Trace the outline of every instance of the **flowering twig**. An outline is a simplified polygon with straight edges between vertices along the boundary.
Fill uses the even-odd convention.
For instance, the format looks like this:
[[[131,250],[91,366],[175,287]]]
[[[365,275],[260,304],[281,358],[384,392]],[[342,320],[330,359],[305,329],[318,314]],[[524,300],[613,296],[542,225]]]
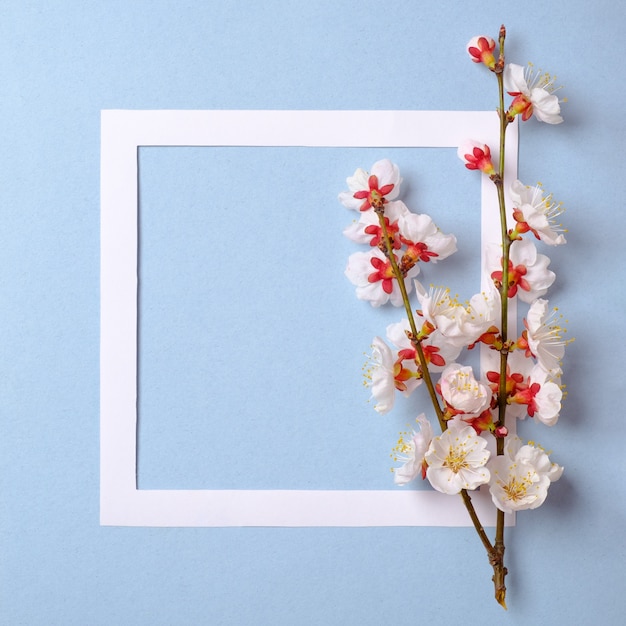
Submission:
[[[443,417],[443,412],[440,406],[437,398],[434,384],[430,375],[425,357],[420,341],[417,339],[418,335],[417,325],[416,325],[403,274],[398,265],[396,260],[384,217],[384,205],[381,201],[380,204],[373,207],[378,216],[384,242],[384,252],[389,260],[396,280],[402,295],[402,299],[410,326],[411,332],[410,340],[415,348],[417,356],[417,364],[420,368],[424,380],[429,392],[430,397],[442,431],[448,428]]]
[[[552,125],[562,122],[553,80],[548,74],[534,76],[519,66],[505,63],[504,49],[506,30],[501,26],[497,59],[495,55],[496,41],[483,35],[470,40],[467,50],[474,62],[484,64],[498,79],[499,152],[497,166],[492,163],[490,146],[468,139],[457,150],[467,169],[481,171],[494,183],[498,196],[501,243],[496,257],[487,249],[487,258],[495,288],[474,296],[463,306],[442,287],[428,291],[414,278],[420,271],[419,264],[437,263],[456,251],[456,237],[442,233],[427,215],[412,213],[398,198],[401,180],[398,167],[386,159],[376,162],[369,173],[359,169],[347,181],[350,191],[340,194],[341,203],[361,214],[360,220],[343,232],[357,243],[369,245],[369,251],[352,254],[345,273],[356,287],[357,296],[377,307],[386,303],[404,307],[407,319],[387,328],[387,338],[397,347],[396,354],[379,336],[372,341],[372,366],[365,374],[379,413],[388,413],[394,406],[396,390],[408,396],[424,382],[442,434],[433,437],[431,424],[423,413],[415,419],[420,429],[407,441],[402,434],[394,451],[394,460],[404,462],[395,472],[394,481],[401,486],[420,475],[439,492],[460,495],[492,565],[495,599],[506,609],[504,514],[538,507],[544,502],[550,483],[558,479],[563,471],[540,447],[509,435],[508,420],[528,416],[550,427],[556,423],[561,406],[560,362],[565,344],[562,327],[547,312],[547,301],[541,299],[556,277],[547,267],[549,262],[524,235],[554,246],[565,243],[564,230],[554,221],[563,211],[541,187],[529,188],[516,179],[509,188],[515,226],[509,229],[505,193],[505,153],[507,128],[519,114],[524,122],[532,117]],[[471,367],[455,362],[462,350],[471,348],[482,343],[497,354],[497,366],[485,372],[482,381],[475,378]],[[492,543],[477,514],[469,492],[486,483],[497,511],[495,537]],[[509,303],[514,297],[530,305],[521,336],[512,339],[508,323]],[[492,457],[486,446],[488,435],[496,438],[496,454]],[[413,309],[409,295],[414,286],[421,309]],[[505,91],[514,99],[505,110]],[[434,372],[442,372],[438,383],[433,378]]]
[[[383,236],[385,252],[390,261],[392,269],[402,295],[403,302],[411,330],[411,342],[415,347],[421,372],[428,389],[432,404],[438,419],[442,433],[447,429],[447,423],[437,397],[434,384],[419,340],[417,327],[408,295],[403,275],[396,261],[384,216],[384,205],[381,201],[377,206],[373,207],[379,218],[379,222]],[[492,564],[503,561],[497,550],[491,543],[476,512],[467,490],[463,489],[460,492],[465,506],[476,530],[489,555],[489,559]]]
[[[506,131],[509,121],[504,109],[504,94],[503,75],[505,63],[504,49],[506,34],[506,30],[503,24],[499,34],[499,59],[495,69],[498,85],[499,107],[498,111],[500,124],[499,169],[498,176],[493,179],[497,189],[501,228],[502,256],[502,270],[503,276],[500,290],[501,310],[501,339],[503,346],[500,351],[500,363],[498,397],[498,426],[502,429],[506,428],[507,391],[506,386],[506,375],[509,350],[507,345],[508,337],[508,303],[509,261],[511,240],[508,235],[506,205],[504,192],[505,154]],[[506,591],[505,578],[508,572],[504,564],[504,554],[505,550],[504,535],[505,521],[504,512],[498,508],[496,515],[496,530],[494,552],[493,557],[490,553],[490,562],[494,570],[493,580],[494,584],[496,601],[506,609]],[[499,457],[504,454],[504,438],[499,436],[496,440],[496,453]]]

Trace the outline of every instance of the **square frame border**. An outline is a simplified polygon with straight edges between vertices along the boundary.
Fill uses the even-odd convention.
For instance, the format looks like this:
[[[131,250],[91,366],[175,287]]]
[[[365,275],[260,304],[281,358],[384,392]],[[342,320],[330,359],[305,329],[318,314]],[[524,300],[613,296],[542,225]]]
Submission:
[[[127,526],[196,527],[270,526],[287,527],[444,526],[472,526],[460,498],[452,498],[434,491],[392,490],[141,490],[137,488],[137,415],[138,227],[138,149],[142,146],[349,147],[457,148],[460,142],[470,137],[495,147],[499,145],[499,123],[495,111],[381,111],[105,110],[101,111],[101,323],[100,374],[100,525]],[[481,180],[481,226],[482,248],[489,242],[499,242],[498,202],[494,186],[485,175]],[[507,133],[506,160],[507,181],[517,175],[518,123],[510,125]],[[485,526],[495,526],[495,511],[486,489],[473,494],[474,505]],[[514,515],[506,515],[507,525],[514,525]],[[481,266],[484,287],[486,274]]]

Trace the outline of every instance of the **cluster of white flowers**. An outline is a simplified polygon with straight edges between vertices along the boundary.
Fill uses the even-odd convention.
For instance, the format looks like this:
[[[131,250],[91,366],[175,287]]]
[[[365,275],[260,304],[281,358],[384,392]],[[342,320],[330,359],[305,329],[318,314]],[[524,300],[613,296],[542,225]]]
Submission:
[[[403,462],[401,466],[395,469],[394,478],[396,484],[402,486],[420,476],[427,479],[436,490],[446,494],[458,494],[462,489],[471,490],[488,483],[494,505],[506,513],[537,508],[545,501],[550,484],[560,478],[564,468],[550,461],[545,451],[531,443],[524,445],[518,437],[511,437],[502,456],[494,456],[486,449],[487,440],[477,434],[473,427],[454,422],[439,437],[435,437],[430,423],[422,413],[416,420],[420,428],[419,432],[414,431],[408,441],[401,437],[395,449],[394,460]]]
[[[504,515],[497,515],[496,540],[491,544],[467,492],[485,485],[497,510],[507,513],[536,508],[545,502],[550,485],[561,477],[564,468],[550,460],[549,453],[533,442],[523,443],[515,434],[510,422],[528,417],[541,425],[551,427],[558,422],[564,396],[561,364],[567,342],[560,315],[544,297],[556,279],[549,257],[539,251],[535,243],[555,247],[566,243],[565,230],[558,220],[564,209],[540,185],[532,186],[505,177],[504,151],[507,127],[519,117],[523,121],[533,118],[552,125],[563,122],[553,77],[503,61],[505,30],[501,27],[499,55],[494,40],[485,36],[474,37],[466,46],[470,58],[498,75],[500,154],[492,155],[492,147],[477,138],[461,141],[457,153],[467,169],[488,177],[498,189],[501,242],[480,250],[489,286],[463,302],[445,287],[423,286],[422,271],[456,252],[456,236],[443,233],[429,216],[410,211],[400,197],[402,179],[398,165],[387,159],[376,161],[368,172],[360,168],[346,180],[349,189],[339,194],[340,203],[359,215],[343,234],[365,249],[350,255],[345,274],[355,287],[357,297],[376,308],[388,303],[404,307],[406,318],[387,326],[386,339],[374,337],[364,379],[378,414],[391,413],[399,393],[406,397],[426,387],[439,428],[438,435],[424,412],[416,418],[416,428],[402,432],[392,450],[394,482],[401,487],[420,477],[442,494],[460,494],[493,565],[495,598],[505,609]],[[526,306],[522,332],[514,337],[507,324],[510,302]],[[482,372],[478,375],[463,359],[477,345],[482,346]],[[505,89],[513,100],[504,108]]]
[[[428,215],[412,213],[402,201],[396,200],[400,191],[401,179],[398,166],[385,159],[373,164],[370,174],[360,168],[346,180],[350,191],[339,194],[339,200],[345,207],[360,212],[359,219],[345,229],[344,234],[355,242],[370,247],[366,252],[358,252],[351,255],[345,273],[356,288],[357,298],[371,302],[372,306],[377,307],[389,302],[396,306],[402,306],[403,300],[390,260],[385,253],[381,227],[375,207],[384,207],[384,219],[394,252],[394,259],[403,269],[403,276],[409,280],[420,273],[420,262],[435,262],[446,258],[456,251],[456,236],[442,233]],[[411,281],[407,280],[407,290],[411,291]]]
[[[432,427],[423,414],[416,419],[421,429],[406,443],[402,438],[395,459],[404,463],[394,471],[395,483],[402,486],[421,475],[428,480],[433,488],[442,493],[453,495],[463,490],[473,490],[484,484],[489,484],[489,490],[496,507],[507,513],[536,508],[545,501],[550,484],[560,478],[564,468],[550,461],[548,454],[538,446],[531,443],[524,445],[518,437],[510,437],[503,456],[492,455],[486,448],[487,440],[479,435],[473,427],[454,422],[439,436],[433,438]]]
[[[463,494],[463,501],[490,557],[497,601],[505,607],[504,516],[498,515],[496,541],[491,545],[466,492],[487,484],[494,506],[506,513],[539,507],[545,500],[551,483],[559,479],[564,469],[551,461],[547,452],[532,442],[525,444],[510,429],[511,420],[530,418],[542,425],[553,426],[559,419],[563,397],[561,361],[568,342],[558,314],[544,297],[557,277],[548,267],[551,259],[537,250],[535,240],[551,247],[565,244],[565,230],[557,220],[564,211],[540,185],[529,186],[516,179],[505,191],[504,150],[507,126],[519,116],[525,122],[533,117],[550,125],[563,122],[552,76],[504,62],[504,41],[507,31],[502,27],[499,34],[500,50],[496,58],[496,42],[486,35],[472,38],[466,48],[471,59],[498,75],[500,142],[495,166],[490,145],[473,138],[460,143],[457,153],[466,168],[488,176],[498,188],[502,241],[481,251],[490,286],[463,303],[445,287],[425,287],[416,279],[425,264],[445,259],[456,251],[456,236],[442,233],[428,215],[412,213],[400,199],[400,167],[387,159],[376,162],[369,172],[359,168],[347,181],[348,190],[338,196],[343,205],[360,215],[343,233],[368,250],[351,254],[345,274],[356,288],[356,296],[376,307],[388,303],[405,308],[407,318],[387,327],[386,340],[375,336],[365,376],[376,410],[383,415],[393,410],[397,392],[409,397],[418,387],[427,387],[441,432],[437,436],[424,412],[416,418],[418,429],[402,433],[393,451],[395,484],[404,485],[420,476],[436,490],[446,494]],[[510,301],[527,305],[523,331],[516,337],[509,336],[507,321]],[[484,347],[483,372],[477,377],[471,366],[463,364],[464,352],[479,344]],[[410,304],[409,295],[414,289],[419,308]],[[487,446],[491,437],[496,439],[495,454]],[[513,100],[504,108],[505,89]],[[507,190],[511,207],[506,207]]]
[[[512,437],[506,446],[504,455],[494,456],[486,449],[487,441],[478,435],[471,426],[452,425],[438,437],[433,437],[431,424],[421,415],[417,420],[420,425],[420,433],[415,433],[408,443],[402,442],[402,454],[397,457],[405,463],[395,471],[395,483],[403,486],[422,473],[437,491],[452,495],[457,494],[462,490],[473,490],[487,483],[495,506],[506,513],[528,509],[535,509],[545,501],[550,484],[560,478],[564,468],[550,461],[547,452],[531,443],[524,445],[518,437]]]
[[[356,285],[357,297],[376,307],[387,302],[402,306],[403,300],[389,257],[380,220],[384,219],[388,243],[398,267],[409,264],[404,276],[407,293],[413,285],[420,309],[413,314],[419,335],[413,338],[408,318],[387,327],[386,340],[375,336],[365,376],[377,411],[383,415],[393,410],[397,391],[408,397],[422,384],[425,375],[415,347],[418,341],[430,376],[438,374],[436,388],[443,406],[446,431],[434,438],[431,425],[423,414],[418,419],[419,431],[397,445],[395,458],[403,464],[394,470],[396,483],[402,486],[422,473],[436,490],[451,494],[488,483],[495,503],[505,511],[534,508],[544,501],[549,484],[561,474],[553,470],[549,481],[537,463],[545,463],[545,452],[518,458],[510,443],[506,454],[489,458],[485,436],[491,433],[497,437],[506,437],[508,429],[497,426],[497,397],[500,385],[499,358],[502,347],[500,334],[502,265],[500,248],[489,249],[486,256],[494,286],[462,303],[445,288],[425,287],[411,276],[418,273],[419,263],[443,259],[456,251],[456,237],[440,232],[428,215],[411,213],[397,197],[401,180],[398,166],[386,159],[373,164],[371,175],[359,168],[347,181],[350,191],[339,195],[344,206],[360,211],[360,219],[343,231],[353,242],[369,246],[368,251],[351,254],[345,275]],[[507,369],[506,389],[510,415],[519,418],[529,417],[551,427],[558,420],[563,395],[560,380],[565,343],[562,330],[543,297],[556,277],[548,268],[549,260],[522,234],[529,233],[550,245],[565,243],[564,237],[554,229],[552,200],[545,200],[540,188],[529,189],[516,180],[512,187],[517,229],[511,232],[507,296],[530,304],[521,336],[511,343]],[[472,368],[456,361],[464,350],[478,343],[490,345],[493,364],[481,379],[476,379]]]

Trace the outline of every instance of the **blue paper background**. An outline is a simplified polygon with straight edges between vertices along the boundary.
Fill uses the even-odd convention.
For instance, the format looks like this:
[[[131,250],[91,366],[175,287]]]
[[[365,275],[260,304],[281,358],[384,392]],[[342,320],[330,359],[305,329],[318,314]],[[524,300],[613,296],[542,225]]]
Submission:
[[[0,624],[411,624],[416,623],[619,624],[626,609],[624,529],[626,522],[622,361],[624,185],[620,152],[626,138],[622,113],[625,10],[613,2],[526,3],[497,10],[468,3],[288,2],[53,2],[12,0],[0,7],[0,304]],[[103,528],[98,525],[99,161],[99,115],[103,108],[378,109],[493,109],[494,81],[465,57],[464,45],[473,34],[496,34],[501,21],[509,28],[508,60],[555,71],[564,86],[566,124],[554,128],[531,121],[521,128],[520,177],[526,182],[540,181],[567,205],[568,246],[549,252],[558,279],[549,297],[567,315],[571,337],[565,365],[569,396],[554,430],[525,424],[524,434],[541,442],[567,470],[542,509],[518,515],[518,525],[508,533],[509,612],[505,614],[492,600],[489,567],[473,529],[183,529]],[[225,172],[253,171],[251,179],[221,182],[207,175],[217,156],[198,149],[146,149],[141,152],[142,267],[150,269],[142,283],[141,370],[145,419],[140,426],[140,485],[148,487],[210,487],[219,469],[219,486],[273,487],[388,488],[390,440],[405,423],[403,410],[388,419],[371,412],[359,387],[362,350],[395,314],[375,311],[355,300],[341,271],[353,247],[339,234],[352,216],[335,202],[352,170],[389,154],[401,164],[414,209],[431,213],[444,230],[460,234],[473,227],[478,185],[449,151],[435,151],[427,163],[418,155],[362,150],[221,153]],[[239,281],[250,295],[244,329],[227,326]],[[283,310],[272,310],[282,283],[277,278],[271,291],[255,275],[278,276],[287,258],[291,280]],[[262,350],[257,335],[264,319],[275,320],[275,341]],[[233,365],[235,353],[238,366],[223,386],[210,388],[212,373]],[[258,237],[267,237],[267,257],[247,256]],[[294,292],[311,317],[293,320]],[[440,267],[441,280],[463,264],[463,256]],[[229,416],[234,397],[251,411]],[[229,258],[243,278],[227,279]],[[177,413],[175,420],[153,409],[162,405]],[[319,272],[311,272],[311,253],[320,256]],[[290,265],[305,254],[302,275]]]

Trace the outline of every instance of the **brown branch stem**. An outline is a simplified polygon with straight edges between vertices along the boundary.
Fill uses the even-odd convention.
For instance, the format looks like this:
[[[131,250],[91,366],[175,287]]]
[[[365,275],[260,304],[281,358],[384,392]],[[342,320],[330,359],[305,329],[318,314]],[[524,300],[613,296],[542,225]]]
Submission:
[[[412,343],[415,347],[424,381],[426,385],[442,431],[447,430],[447,423],[437,397],[435,387],[430,374],[421,343],[418,339],[418,331],[406,287],[404,277],[396,261],[391,240],[389,236],[384,216],[384,205],[374,209],[378,215],[386,251],[386,255],[389,260],[400,290],[413,338]],[[460,494],[476,531],[488,554],[490,563],[502,563],[502,557],[498,558],[496,549],[491,543],[477,514],[467,490],[462,490]],[[494,576],[495,578],[496,565],[494,565]]]

